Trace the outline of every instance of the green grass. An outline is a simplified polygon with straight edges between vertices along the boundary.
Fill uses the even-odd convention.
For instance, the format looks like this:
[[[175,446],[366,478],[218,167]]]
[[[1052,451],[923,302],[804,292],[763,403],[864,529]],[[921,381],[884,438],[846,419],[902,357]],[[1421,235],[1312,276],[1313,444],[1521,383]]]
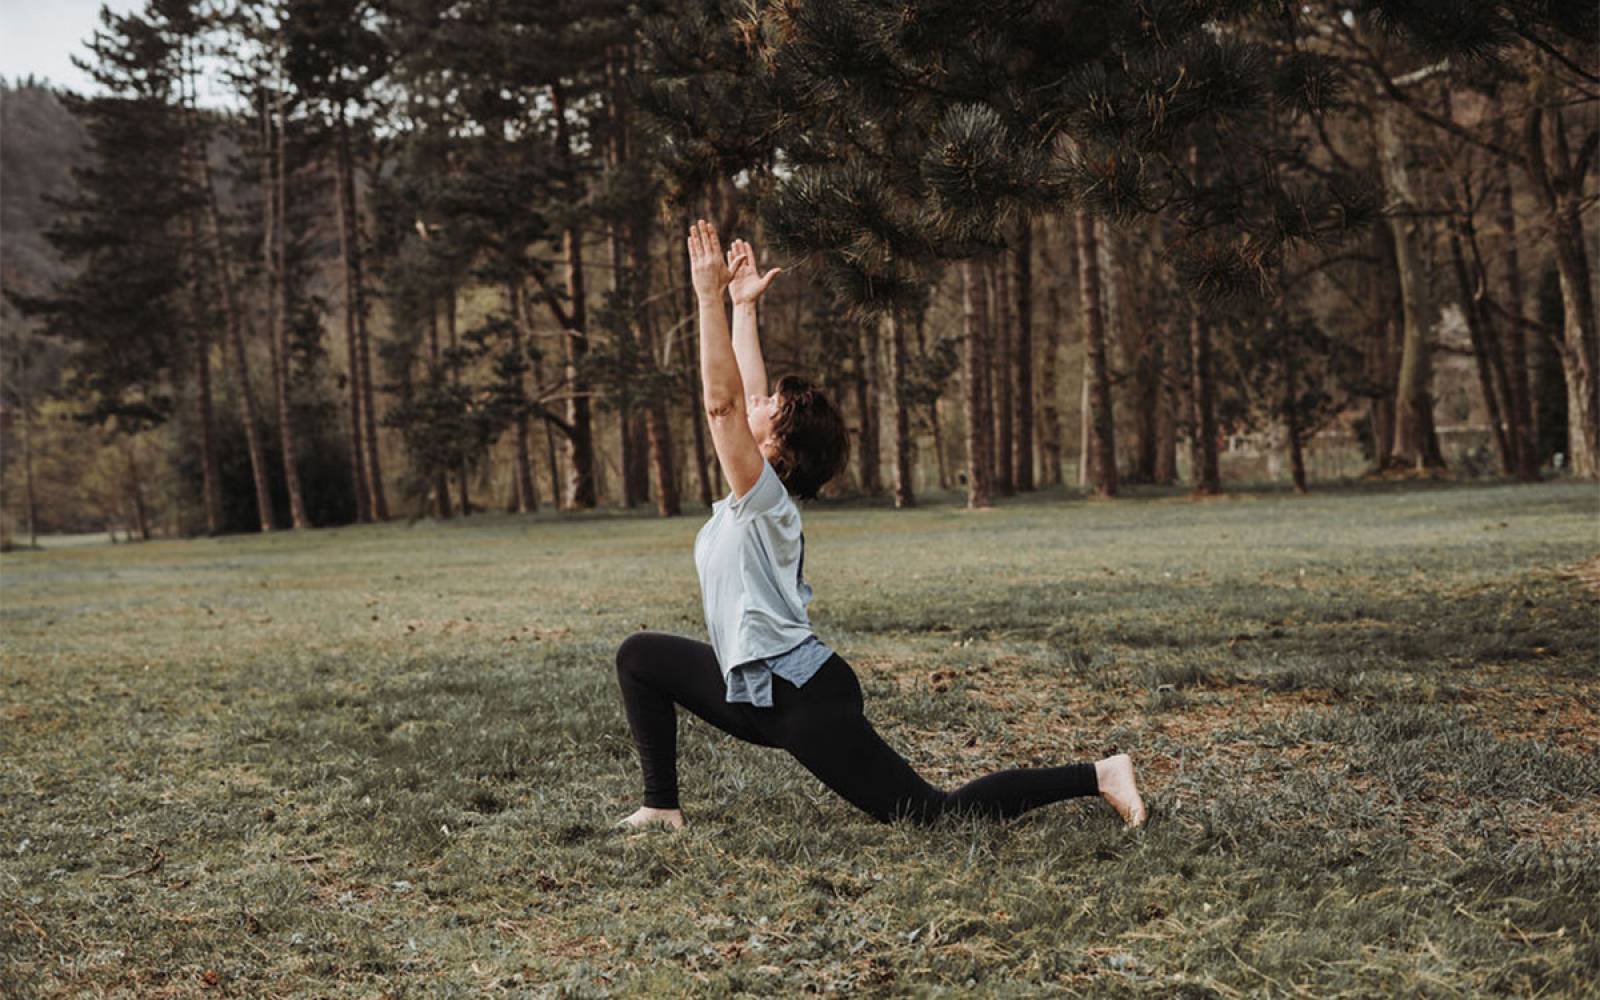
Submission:
[[[807,510],[808,564],[817,630],[855,665],[879,730],[932,780],[948,787],[996,768],[1058,763],[1127,750],[1139,763],[1153,817],[1143,835],[1124,835],[1098,800],[1063,802],[1004,824],[954,818],[931,829],[878,825],[835,797],[783,752],[737,743],[685,714],[680,721],[685,832],[622,833],[611,825],[637,806],[638,766],[618,698],[612,653],[635,628],[702,634],[690,546],[700,518],[550,515],[19,553],[0,559],[0,994],[59,996],[541,996],[799,994],[1179,996],[1591,995],[1600,970],[1600,609],[1594,592],[1564,570],[1600,552],[1600,498],[1590,485],[1247,494],[1208,503],[1153,496],[1107,505],[1047,494],[972,514],[949,502],[906,513],[859,505]]]

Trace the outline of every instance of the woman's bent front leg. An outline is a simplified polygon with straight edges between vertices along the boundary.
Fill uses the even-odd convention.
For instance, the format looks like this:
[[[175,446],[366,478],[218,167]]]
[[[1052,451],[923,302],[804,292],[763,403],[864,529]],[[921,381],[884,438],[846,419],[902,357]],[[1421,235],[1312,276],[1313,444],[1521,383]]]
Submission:
[[[775,745],[753,725],[746,714],[748,706],[726,702],[726,684],[711,645],[683,637],[651,632],[638,632],[625,639],[616,654],[616,668],[626,715],[640,759],[644,784],[644,806],[657,809],[679,809],[676,755],[676,705],[681,705],[718,728],[745,741],[766,746]]]

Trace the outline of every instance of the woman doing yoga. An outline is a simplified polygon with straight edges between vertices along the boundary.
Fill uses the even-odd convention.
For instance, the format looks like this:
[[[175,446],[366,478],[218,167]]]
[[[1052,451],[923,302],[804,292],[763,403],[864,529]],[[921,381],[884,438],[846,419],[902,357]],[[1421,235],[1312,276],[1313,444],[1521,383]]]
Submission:
[[[1004,819],[1059,800],[1099,794],[1133,827],[1143,822],[1145,811],[1127,755],[1060,767],[1002,770],[946,792],[928,783],[878,735],[864,715],[861,687],[850,665],[812,634],[806,611],[812,591],[803,578],[804,543],[796,498],[809,499],[842,468],[848,449],[843,421],[830,402],[797,376],[784,376],[770,393],[757,335],[756,302],[781,269],[760,272],[751,246],[737,239],[724,255],[714,228],[702,220],[687,233],[693,283],[698,299],[703,398],[719,462],[731,489],[696,537],[694,553],[711,644],[653,632],[637,632],[622,643],[615,660],[625,711],[643,768],[644,806],[618,824],[635,828],[656,822],[681,828],[676,766],[676,709],[680,704],[717,728],[754,744],[784,749],[838,795],[882,822],[904,817],[925,824],[948,812],[966,812]],[[733,302],[731,335],[721,296],[726,288]]]

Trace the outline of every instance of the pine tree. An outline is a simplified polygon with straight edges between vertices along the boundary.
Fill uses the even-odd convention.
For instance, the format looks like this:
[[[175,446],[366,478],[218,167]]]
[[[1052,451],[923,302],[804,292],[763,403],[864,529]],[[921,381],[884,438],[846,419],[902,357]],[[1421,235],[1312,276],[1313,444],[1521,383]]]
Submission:
[[[367,282],[363,259],[368,238],[356,178],[365,154],[363,126],[374,111],[377,84],[388,71],[391,54],[373,23],[379,12],[370,0],[287,0],[283,60],[286,77],[312,113],[318,114],[334,169],[334,204],[344,285],[344,310],[349,371],[352,480],[358,497],[359,519],[387,520],[388,514],[377,431],[378,422],[372,374]]]
[[[179,55],[163,23],[146,13],[119,15],[105,9],[89,46],[95,60],[80,63],[105,93],[101,96],[61,95],[63,102],[82,124],[93,147],[89,163],[73,171],[76,194],[56,204],[57,220],[45,234],[48,242],[77,272],[46,295],[30,296],[8,292],[8,299],[25,316],[39,319],[43,335],[70,348],[61,392],[75,402],[75,416],[92,425],[108,424],[128,435],[163,424],[173,415],[174,387],[192,314],[186,221],[195,207],[195,191],[183,182],[187,125],[180,107]]]

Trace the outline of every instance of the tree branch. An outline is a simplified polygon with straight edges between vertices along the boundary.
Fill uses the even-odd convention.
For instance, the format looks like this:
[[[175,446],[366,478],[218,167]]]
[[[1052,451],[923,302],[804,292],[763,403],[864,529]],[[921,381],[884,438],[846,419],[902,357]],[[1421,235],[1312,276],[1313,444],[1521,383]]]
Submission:
[[[531,273],[540,290],[541,296],[555,317],[558,323],[564,331],[572,329],[573,324],[570,316],[562,305],[558,295],[542,273],[535,271]]]

